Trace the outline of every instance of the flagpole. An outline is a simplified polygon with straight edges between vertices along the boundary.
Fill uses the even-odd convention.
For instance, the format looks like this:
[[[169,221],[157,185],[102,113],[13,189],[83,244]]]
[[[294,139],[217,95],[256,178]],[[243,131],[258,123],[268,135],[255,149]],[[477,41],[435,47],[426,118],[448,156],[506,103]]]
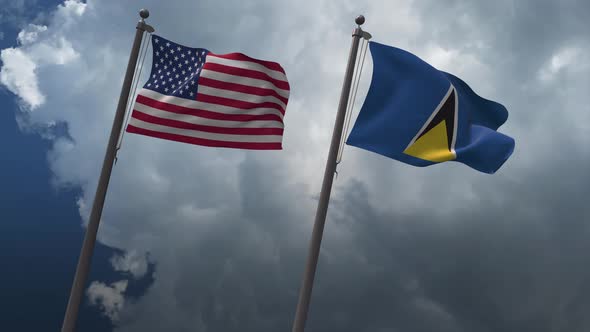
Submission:
[[[299,298],[294,322],[292,332],[303,332],[309,307],[315,273],[317,265],[323,232],[334,175],[337,164],[336,165],[337,156],[341,141],[343,128],[350,92],[355,64],[360,38],[365,36],[360,26],[364,23],[365,19],[361,14],[354,20],[357,25],[352,35],[352,43],[337,113],[327,161],[319,200],[305,269],[302,286],[300,290]]]
[[[149,11],[143,8],[139,13],[141,18],[137,24],[135,37],[133,43],[123,84],[106,151],[86,232],[77,267],[61,331],[64,332],[74,332],[80,305],[83,297],[85,286],[90,270],[92,256],[105,199],[113,165],[116,155],[116,147],[123,125],[128,100],[142,40],[145,31],[150,32],[155,31],[152,27],[145,23],[145,19],[149,17]]]

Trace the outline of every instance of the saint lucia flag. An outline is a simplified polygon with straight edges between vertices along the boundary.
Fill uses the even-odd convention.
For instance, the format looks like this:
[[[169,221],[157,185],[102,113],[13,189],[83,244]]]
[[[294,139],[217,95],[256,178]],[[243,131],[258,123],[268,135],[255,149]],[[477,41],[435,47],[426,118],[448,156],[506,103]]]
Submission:
[[[505,107],[500,104],[480,97],[464,82],[457,77],[436,69],[416,56],[403,50],[373,42],[369,42],[374,65],[372,80],[367,96],[346,144],[364,149],[416,166],[426,166],[447,161],[456,161],[482,172],[491,174],[497,171],[512,154],[515,143],[513,139],[496,131],[508,118],[508,113]]]

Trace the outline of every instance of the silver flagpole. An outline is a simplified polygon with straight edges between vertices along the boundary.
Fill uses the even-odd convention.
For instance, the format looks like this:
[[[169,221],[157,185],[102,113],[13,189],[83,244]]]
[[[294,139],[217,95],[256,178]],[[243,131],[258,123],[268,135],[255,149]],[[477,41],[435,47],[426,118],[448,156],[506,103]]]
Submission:
[[[354,31],[352,36],[353,38],[337,113],[327,161],[318,205],[305,270],[294,322],[292,332],[303,332],[309,307],[315,273],[317,265],[321,243],[331,190],[335,171],[338,151],[340,146],[343,128],[355,64],[360,38],[365,37],[365,33],[360,27],[365,21],[364,16],[360,15],[355,20],[357,27]]]
[[[136,27],[136,32],[117,108],[111,131],[95,196],[77,267],[62,327],[62,332],[74,332],[78,314],[90,268],[92,255],[96,240],[98,228],[114,161],[116,156],[116,147],[123,125],[127,103],[129,96],[144,31],[151,32],[155,30],[144,21],[149,15],[149,11],[143,8],[139,13],[141,18]]]

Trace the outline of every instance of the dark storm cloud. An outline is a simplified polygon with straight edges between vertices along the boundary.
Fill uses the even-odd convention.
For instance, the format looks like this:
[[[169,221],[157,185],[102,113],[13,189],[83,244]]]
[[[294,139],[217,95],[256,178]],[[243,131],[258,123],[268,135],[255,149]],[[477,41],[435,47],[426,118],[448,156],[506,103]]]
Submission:
[[[590,3],[517,2],[513,10],[491,3],[436,2],[430,4],[420,3],[424,21],[433,29],[422,29],[434,35],[445,47],[460,48],[480,39],[490,47],[483,50],[468,50],[490,64],[496,64],[495,83],[500,92],[514,107],[509,120],[516,135],[518,149],[502,176],[496,176],[494,180],[469,178],[477,196],[477,203],[459,207],[450,215],[442,217],[429,211],[429,205],[437,206],[436,195],[428,194],[423,201],[424,212],[417,211],[411,215],[375,215],[381,207],[371,205],[361,183],[353,185],[331,208],[341,207],[356,240],[351,246],[383,273],[378,276],[390,280],[368,279],[336,286],[326,296],[324,310],[331,311],[335,306],[341,312],[354,313],[337,325],[329,326],[334,330],[360,331],[364,327],[376,325],[371,331],[388,326],[385,330],[426,331],[449,329],[455,331],[585,331],[589,329],[587,318],[581,313],[589,309],[590,270],[585,263],[588,250],[590,209],[584,200],[590,193],[590,178],[586,170],[590,165],[590,155],[585,148],[589,140],[582,130],[588,126],[574,126],[577,121],[584,123],[587,118],[586,92],[589,87],[587,58],[578,58],[565,73],[557,74],[545,87],[538,79],[538,73],[563,46],[588,47],[589,30],[582,22],[588,16]],[[392,291],[404,284],[399,278],[412,279],[419,294],[444,310],[449,325],[425,325],[432,316],[410,310],[415,293]],[[448,179],[439,179],[435,192],[443,193],[454,184]],[[337,268],[324,262],[325,285],[331,285],[327,276]],[[314,314],[318,325],[327,321],[319,308]],[[359,287],[369,287],[379,284],[381,291],[358,291]],[[519,86],[525,83],[532,85],[526,94]],[[351,277],[342,271],[340,281]],[[345,294],[351,294],[347,306]],[[329,248],[329,236],[324,246]],[[355,270],[353,276],[363,275]],[[559,93],[566,87],[567,94]]]
[[[428,29],[423,29],[423,33],[443,45],[468,49],[473,48],[478,40],[493,46],[481,53],[481,58],[501,65],[508,64],[512,70],[518,70],[525,76],[530,75],[555,49],[572,42],[587,42],[590,31],[586,21],[590,11],[590,3],[582,0],[568,0],[562,1],[536,0],[515,1],[511,0],[493,1],[466,1],[454,0],[445,2],[431,1],[415,2],[416,9],[428,23]]]
[[[583,202],[590,190],[575,183],[587,180],[588,154],[579,153],[561,177],[555,177],[546,169],[533,169],[517,183],[500,180],[495,189],[481,190],[480,204],[464,207],[456,214],[443,218],[433,216],[428,210],[429,200],[424,201],[424,210],[410,215],[383,213],[381,208],[373,205],[364,184],[353,181],[342,186],[340,195],[332,203],[323,246],[309,321],[309,331],[511,331],[585,331],[588,322],[583,313],[588,303],[590,270],[584,263],[590,234],[586,220],[590,210]],[[205,239],[178,250],[176,259],[184,263],[174,283],[174,294],[181,316],[197,316],[204,331],[252,331],[289,329],[303,264],[304,251],[290,249],[283,238],[293,235],[291,227],[306,216],[285,205],[285,201],[296,202],[296,194],[285,192],[277,199],[260,194],[251,188],[261,185],[258,174],[263,164],[248,159],[240,168],[240,188],[250,201],[260,201],[252,211],[244,201],[242,218],[224,218]],[[260,249],[276,252],[278,260],[262,263],[250,236],[252,223],[272,236],[272,240]],[[281,182],[281,172],[266,172],[263,186]],[[191,330],[185,322],[160,322],[160,327]],[[135,311],[136,329],[146,328],[146,313]],[[296,238],[307,246],[308,233]]]
[[[423,202],[424,211],[406,215],[377,215],[362,184],[351,185],[331,207],[333,223],[339,223],[334,210],[343,209],[341,223],[346,221],[355,240],[349,244],[352,252],[338,253],[335,249],[332,253],[344,262],[357,253],[370,263],[365,272],[357,262],[355,270],[321,261],[313,315],[317,330],[376,331],[380,330],[421,331],[444,330],[463,331],[585,331],[589,320],[580,314],[588,309],[590,271],[584,263],[588,249],[590,210],[584,202],[589,193],[590,177],[585,170],[590,166],[590,157],[584,148],[588,141],[580,140],[580,128],[573,128],[571,124],[588,119],[585,93],[588,89],[588,59],[578,58],[567,76],[557,75],[549,87],[540,85],[537,74],[562,47],[576,45],[588,47],[589,30],[583,23],[589,12],[589,3],[516,2],[513,9],[490,2],[466,3],[461,2],[420,4],[426,34],[431,33],[444,46],[459,49],[480,39],[490,47],[483,50],[469,50],[498,70],[495,85],[514,106],[512,123],[519,147],[513,169],[507,163],[505,176],[472,182],[479,203],[456,208],[452,215],[442,217],[429,211],[429,204],[438,198],[430,192]],[[430,316],[411,307],[418,295],[443,310]],[[440,179],[434,192],[444,193],[454,183]],[[525,83],[534,84],[528,96],[515,87]],[[403,289],[404,279],[416,281],[414,292]],[[329,224],[323,249],[330,251]],[[557,94],[555,87],[569,87],[567,95]],[[541,132],[516,130],[541,126]],[[368,278],[371,268],[380,272]],[[399,195],[403,195],[404,186],[400,186]]]
[[[556,73],[545,86],[539,81],[538,74],[563,47],[574,45],[586,47],[580,19],[588,7],[571,3],[562,6],[546,3],[463,4],[456,2],[449,6],[436,2],[432,6],[416,7],[423,24],[423,40],[435,40],[443,46],[473,54],[494,70],[492,85],[511,108],[510,128],[517,140],[518,150],[503,172],[493,177],[480,177],[463,168],[450,167],[425,170],[443,176],[428,184],[422,184],[420,207],[409,213],[396,213],[376,203],[373,192],[366,183],[354,179],[337,183],[329,214],[308,324],[308,331],[438,331],[461,332],[523,331],[586,331],[590,326],[583,313],[589,308],[590,270],[584,263],[590,236],[586,221],[590,212],[583,199],[590,193],[587,187],[589,158],[579,141],[580,129],[570,127],[582,110],[565,109],[558,118],[553,110],[566,102],[580,106],[588,82],[581,73]],[[167,274],[178,276],[169,282],[175,301],[170,319],[159,318],[159,329],[223,331],[266,331],[289,330],[293,316],[316,203],[305,193],[306,185],[288,184],[289,174],[281,171],[281,162],[274,163],[269,159],[246,158],[238,170],[239,210],[228,216],[219,215],[206,237],[190,245],[175,249],[173,257],[181,263],[175,272],[163,266]],[[166,295],[149,293],[142,303],[132,307],[123,331],[148,330],[154,326],[149,317],[150,303]],[[468,181],[475,197],[469,201],[444,197],[460,181]],[[397,178],[399,196],[412,186],[411,180]],[[554,93],[555,85],[573,86],[568,96]],[[372,169],[370,164],[363,164],[365,172],[382,172],[381,177],[393,176],[378,167]],[[436,209],[447,204],[454,204],[447,213],[438,213]],[[477,40],[488,46],[481,49],[475,47]],[[451,19],[459,11],[461,19]]]
[[[429,27],[422,31],[424,38],[436,40],[441,46],[461,50],[475,55],[493,70],[494,87],[498,92],[494,95],[512,107],[511,118],[523,122],[524,127],[535,121],[523,121],[531,118],[533,112],[543,111],[547,102],[555,101],[557,96],[554,86],[547,90],[537,86],[538,71],[550,66],[551,58],[565,47],[578,46],[588,50],[590,46],[590,27],[587,23],[587,19],[590,15],[590,2],[579,0],[556,1],[542,0],[515,1],[511,0],[495,1],[436,1],[421,1],[414,4]],[[572,64],[572,71],[587,72],[587,58],[582,57]],[[573,87],[582,83],[567,79],[559,85]],[[538,95],[523,91],[525,86],[535,86]],[[577,100],[581,95],[568,95],[566,98]],[[577,105],[586,110],[590,109],[585,105]],[[559,121],[557,115],[552,118]],[[578,68],[585,64],[586,68]],[[552,113],[558,111],[553,108]]]
[[[424,200],[424,211],[409,216],[377,213],[381,208],[372,205],[363,184],[351,181],[342,191],[343,195],[331,205],[331,220],[324,243],[324,254],[321,259],[310,326],[315,331],[339,330],[344,331],[433,331],[587,331],[588,320],[582,313],[588,309],[590,274],[585,253],[589,250],[590,227],[587,223],[590,211],[585,199],[590,193],[586,185],[590,179],[585,170],[590,165],[588,153],[574,149],[575,156],[566,165],[556,161],[541,168],[533,169],[518,182],[499,181],[496,188],[488,191],[481,190],[480,203],[474,206],[466,206],[447,218],[435,217],[428,211],[429,200]],[[332,239],[330,228],[343,224],[351,235],[346,249]],[[421,301],[431,304],[429,311],[415,304]]]

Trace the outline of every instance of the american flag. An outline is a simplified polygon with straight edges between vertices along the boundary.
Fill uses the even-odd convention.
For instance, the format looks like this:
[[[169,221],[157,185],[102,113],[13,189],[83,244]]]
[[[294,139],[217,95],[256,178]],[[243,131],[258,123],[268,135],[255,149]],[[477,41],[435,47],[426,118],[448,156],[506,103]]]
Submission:
[[[284,70],[278,63],[255,59],[240,53],[214,54],[206,49],[185,47],[153,34],[152,39],[153,56],[152,67],[149,79],[138,93],[126,131],[158,138],[206,146],[244,149],[267,150],[282,150],[283,120],[288,100],[290,88]]]

